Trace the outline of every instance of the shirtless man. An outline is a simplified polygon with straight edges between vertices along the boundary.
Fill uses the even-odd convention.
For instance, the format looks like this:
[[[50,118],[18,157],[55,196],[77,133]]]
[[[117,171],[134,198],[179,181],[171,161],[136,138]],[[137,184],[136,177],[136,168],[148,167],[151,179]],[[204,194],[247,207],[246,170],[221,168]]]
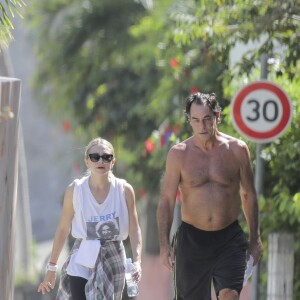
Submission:
[[[246,262],[251,254],[256,265],[261,256],[263,247],[260,238],[257,195],[255,189],[249,151],[247,145],[242,141],[218,131],[217,124],[220,119],[220,108],[215,94],[196,93],[187,97],[185,113],[193,131],[193,136],[171,148],[167,157],[165,174],[157,214],[160,239],[160,254],[162,262],[168,269],[174,271],[175,293],[175,300],[211,300],[211,283],[213,282],[218,299],[223,300],[237,300],[242,289]],[[173,248],[170,244],[169,236],[172,223],[176,196],[179,187],[182,199],[181,215],[182,222],[175,236]],[[241,209],[241,201],[243,211],[247,221],[250,236],[248,242],[237,220]]]

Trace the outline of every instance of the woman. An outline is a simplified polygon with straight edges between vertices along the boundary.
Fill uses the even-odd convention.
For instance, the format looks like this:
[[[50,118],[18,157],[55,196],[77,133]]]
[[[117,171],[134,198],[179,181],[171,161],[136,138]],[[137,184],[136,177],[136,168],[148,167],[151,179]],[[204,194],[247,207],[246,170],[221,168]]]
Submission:
[[[68,257],[62,268],[57,300],[64,300],[68,299],[77,300],[120,300],[125,283],[125,264],[126,256],[124,246],[122,242],[129,235],[133,259],[136,267],[135,280],[139,281],[141,277],[141,261],[142,241],[136,208],[134,191],[131,185],[124,180],[113,176],[112,169],[116,161],[113,146],[106,139],[96,138],[89,143],[85,151],[85,163],[89,171],[89,175],[75,181],[67,187],[65,194],[62,215],[55,236],[51,255],[44,280],[39,286],[38,291],[44,294],[54,288],[55,284],[58,258],[71,229],[72,236],[76,239]]]

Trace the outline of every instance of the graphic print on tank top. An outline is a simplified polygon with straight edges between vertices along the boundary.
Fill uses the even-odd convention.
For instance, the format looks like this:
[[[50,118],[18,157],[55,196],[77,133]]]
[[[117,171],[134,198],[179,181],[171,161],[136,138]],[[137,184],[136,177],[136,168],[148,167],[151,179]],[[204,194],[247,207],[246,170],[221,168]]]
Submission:
[[[120,234],[119,217],[114,217],[116,213],[112,213],[105,216],[106,217],[104,221],[101,221],[101,218],[98,217],[99,221],[90,221],[86,222],[87,234],[87,239],[91,239],[112,240],[118,240],[118,238]]]
[[[73,198],[73,202],[75,214],[72,223],[72,237],[90,240],[124,240],[128,237],[129,223],[129,218],[127,205],[124,190],[124,180],[112,177],[110,191],[105,201],[100,204],[96,201],[90,190],[88,182],[89,177],[84,177],[79,180],[75,180],[75,184]]]

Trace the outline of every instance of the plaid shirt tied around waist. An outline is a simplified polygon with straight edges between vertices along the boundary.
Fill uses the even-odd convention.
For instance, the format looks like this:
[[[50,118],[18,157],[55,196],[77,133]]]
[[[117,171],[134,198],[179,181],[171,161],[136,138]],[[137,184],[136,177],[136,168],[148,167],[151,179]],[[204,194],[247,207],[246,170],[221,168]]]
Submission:
[[[101,246],[97,260],[94,268],[90,269],[90,276],[85,287],[86,300],[121,300],[125,282],[125,249],[122,241],[101,241]],[[79,249],[82,239],[76,239],[74,244],[66,261],[62,267],[59,288],[56,300],[72,300],[70,288],[69,278],[66,270],[71,258],[71,255]]]

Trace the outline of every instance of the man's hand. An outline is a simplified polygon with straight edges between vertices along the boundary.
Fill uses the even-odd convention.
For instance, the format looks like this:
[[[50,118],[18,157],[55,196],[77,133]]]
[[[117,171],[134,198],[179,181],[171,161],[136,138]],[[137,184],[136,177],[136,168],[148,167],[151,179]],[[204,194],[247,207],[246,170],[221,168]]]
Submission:
[[[160,250],[160,258],[162,263],[165,267],[171,271],[173,271],[173,267],[175,262],[175,257],[173,249],[170,245],[167,245],[163,247],[161,245]]]
[[[254,259],[254,265],[256,265],[260,259],[262,255],[263,251],[263,245],[259,237],[257,240],[253,241],[250,240],[249,249],[248,247],[247,256],[247,260],[248,260],[250,255],[252,255]]]

